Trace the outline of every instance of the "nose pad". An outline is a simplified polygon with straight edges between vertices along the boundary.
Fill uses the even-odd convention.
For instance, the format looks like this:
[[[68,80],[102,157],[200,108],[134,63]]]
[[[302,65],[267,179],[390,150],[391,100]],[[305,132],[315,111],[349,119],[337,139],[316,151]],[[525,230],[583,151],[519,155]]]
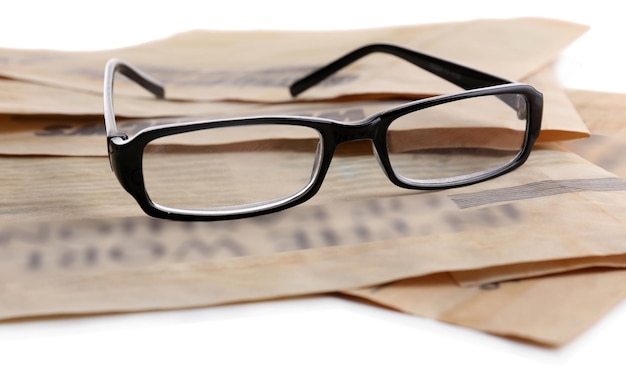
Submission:
[[[378,150],[373,142],[372,143],[372,149],[375,157],[380,167],[384,169],[384,165],[379,155]]]
[[[528,116],[528,108],[526,100],[523,96],[519,95],[516,96],[517,106],[517,116],[519,120],[527,120]]]
[[[385,159],[381,158],[381,155],[379,154],[379,150],[375,142],[372,142],[372,149],[377,162],[380,168],[388,179],[392,182],[398,184],[398,175],[394,171],[391,165],[387,151],[387,146],[383,147],[384,151],[383,150],[383,155]]]
[[[393,174],[389,172],[390,168],[388,170],[387,167],[381,158],[379,154],[379,152],[374,142],[372,142],[372,149],[377,162],[382,171],[384,172],[387,177],[392,178]]]
[[[319,169],[321,165],[323,156],[323,149],[322,142],[320,139],[317,144],[316,150],[315,157],[311,174],[310,180],[313,181],[318,174],[319,173]]]

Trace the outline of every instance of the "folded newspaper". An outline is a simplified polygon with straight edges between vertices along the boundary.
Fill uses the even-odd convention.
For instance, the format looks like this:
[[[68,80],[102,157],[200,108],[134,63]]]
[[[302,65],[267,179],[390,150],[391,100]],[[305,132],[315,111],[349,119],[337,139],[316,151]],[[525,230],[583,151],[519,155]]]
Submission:
[[[0,76],[101,94],[102,90],[102,75],[105,62],[111,58],[124,59],[142,68],[165,84],[168,98],[183,100],[243,100],[264,102],[292,100],[287,89],[288,85],[315,69],[365,44],[377,42],[395,43],[512,80],[518,80],[528,76],[555,59],[562,50],[587,30],[584,26],[555,20],[537,18],[491,19],[451,23],[358,30],[302,32],[292,31],[257,31],[241,32],[191,31],[162,40],[123,49],[91,52],[67,52],[0,49]],[[352,95],[389,95],[404,96],[429,95],[458,90],[454,85],[442,83],[440,79],[398,58],[378,55],[351,65],[323,84],[302,95],[299,99],[330,99]],[[116,83],[116,93],[145,96],[145,92],[132,83]]]
[[[119,186],[109,168],[100,110],[103,63],[114,55],[134,63],[165,80],[171,102],[152,99],[120,80],[115,107],[124,118],[120,124],[129,134],[167,119],[228,117],[261,114],[307,115],[353,121],[408,99],[457,90],[401,61],[379,57],[361,62],[294,103],[285,90],[288,82],[364,43],[383,40],[395,42],[512,79],[527,81],[545,93],[546,105],[542,142],[588,137],[589,131],[563,91],[555,83],[547,65],[586,28],[577,25],[542,19],[492,20],[351,32],[263,33],[193,32],[135,47],[114,51],[82,53],[0,50],[0,74],[12,79],[0,79],[0,169],[9,180],[0,185],[0,319],[8,320],[25,317],[190,307],[342,290],[404,311],[499,334],[556,346],[569,341],[623,297],[623,271],[589,267],[623,267],[626,242],[620,237],[626,221],[626,181],[557,145],[540,145],[522,168],[492,181],[465,188],[434,192],[419,192],[395,188],[380,171],[374,158],[357,144],[338,152],[320,193],[303,205],[273,215],[227,222],[185,223],[148,218]],[[581,153],[586,142],[571,142],[567,147]],[[569,323],[550,323],[567,315]],[[541,320],[547,305],[555,307]],[[157,67],[149,57],[162,57]],[[198,46],[206,47],[207,54],[198,54]],[[545,277],[571,270],[585,271]],[[603,103],[592,109],[601,115]],[[267,46],[260,56],[258,46]]]
[[[147,102],[151,107],[145,107],[146,117],[120,120],[118,124],[121,130],[131,136],[143,128],[174,121],[191,120],[212,120],[221,118],[263,115],[292,115],[321,117],[341,121],[358,121],[372,114],[407,102],[396,100],[358,100],[347,102],[313,102],[276,104],[272,105],[255,103],[229,102],[174,102],[123,98],[116,102],[116,108],[123,108],[124,104]],[[15,155],[100,156],[106,156],[105,131],[102,116],[47,115],[55,109],[42,110],[44,114],[18,113],[19,104],[24,104],[24,100],[9,100],[4,102],[7,115],[0,114],[1,131],[0,154]],[[527,78],[526,82],[543,91],[545,107],[542,129],[539,141],[558,141],[589,137],[589,131],[564,91],[555,83],[549,67]],[[74,91],[42,86],[34,86],[46,90],[31,89],[32,93],[48,93],[52,103],[62,100],[79,108],[90,97],[97,98],[97,106],[84,106],[91,113],[102,112],[102,96],[83,94]],[[23,82],[10,81],[16,87],[34,85]],[[0,88],[0,112],[3,108],[1,86]],[[171,112],[173,116],[166,117],[158,112]],[[195,144],[193,139],[182,143]],[[38,103],[37,108],[47,103]],[[37,97],[28,95],[25,99]],[[6,96],[14,93],[4,92]]]
[[[553,260],[620,255],[626,251],[626,241],[620,237],[626,225],[626,182],[571,153],[556,149],[536,149],[525,166],[506,176],[471,187],[435,192],[417,192],[394,188],[377,169],[373,158],[347,157],[328,178],[321,192],[309,203],[265,217],[222,222],[188,223],[157,220],[146,216],[116,184],[102,159],[85,157],[39,158],[7,157],[0,161],[3,173],[13,180],[4,183],[0,263],[0,318],[12,318],[36,315],[103,312],[187,307],[349,289],[435,273]],[[349,164],[353,175],[346,177],[340,171]]]
[[[607,311],[626,297],[626,270],[619,268],[626,268],[626,254],[606,256],[592,256],[503,265],[431,275],[372,287],[344,291],[345,293],[364,298],[408,313],[434,318],[451,323],[549,346],[558,346],[569,342],[603,316]],[[594,135],[589,139],[565,143],[568,148],[597,164],[622,177],[626,176],[626,160],[620,157],[626,146],[626,120],[623,105],[626,100],[626,95],[580,91],[567,91]],[[585,215],[572,215],[583,219]],[[622,239],[619,234],[613,239]]]

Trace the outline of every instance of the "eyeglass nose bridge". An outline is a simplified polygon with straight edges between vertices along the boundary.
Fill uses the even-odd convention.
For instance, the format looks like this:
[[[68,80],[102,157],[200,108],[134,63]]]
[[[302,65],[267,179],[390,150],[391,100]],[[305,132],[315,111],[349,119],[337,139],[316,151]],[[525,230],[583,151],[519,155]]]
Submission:
[[[349,142],[367,140],[374,142],[381,138],[379,134],[384,132],[385,128],[380,117],[375,117],[377,118],[363,120],[362,122],[354,124],[338,124],[334,130],[334,136],[336,144],[337,145]]]
[[[386,146],[387,142],[386,135],[389,126],[393,119],[388,117],[381,117],[379,114],[378,116],[367,119],[355,124],[343,124],[337,125],[334,129],[335,144],[336,146],[344,143],[369,140],[371,142],[375,158],[381,168],[387,177],[394,183],[400,186],[404,186],[396,177],[391,167],[386,151]]]

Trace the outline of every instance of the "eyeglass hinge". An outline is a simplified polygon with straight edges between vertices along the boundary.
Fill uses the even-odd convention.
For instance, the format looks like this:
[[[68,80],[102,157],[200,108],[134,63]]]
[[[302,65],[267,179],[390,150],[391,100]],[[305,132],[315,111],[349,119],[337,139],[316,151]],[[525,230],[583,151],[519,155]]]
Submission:
[[[122,132],[116,132],[108,136],[109,140],[115,138],[121,138],[122,140],[126,140],[128,139],[128,135],[126,133]]]

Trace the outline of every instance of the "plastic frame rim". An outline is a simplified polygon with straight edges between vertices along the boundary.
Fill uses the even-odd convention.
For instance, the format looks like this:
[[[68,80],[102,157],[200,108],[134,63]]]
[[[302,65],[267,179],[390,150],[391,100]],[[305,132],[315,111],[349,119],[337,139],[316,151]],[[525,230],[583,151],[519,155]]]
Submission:
[[[117,129],[113,105],[113,92],[114,76],[118,71],[160,99],[165,97],[165,90],[161,83],[131,65],[117,59],[110,60],[106,65],[104,83],[104,113],[110,165],[123,188],[131,194],[146,213],[155,217],[179,220],[219,220],[240,218],[276,212],[302,203],[314,196],[321,186],[337,146],[345,142],[361,140],[371,140],[379,163],[388,178],[396,185],[404,188],[420,190],[431,190],[461,187],[491,179],[511,171],[523,164],[527,159],[540,132],[543,102],[542,94],[529,85],[517,83],[461,65],[395,45],[381,43],[368,45],[355,50],[319,69],[292,84],[289,91],[296,96],[344,67],[365,56],[374,53],[382,53],[394,55],[461,87],[467,91],[454,94],[438,96],[412,101],[375,114],[355,123],[345,123],[327,119],[309,117],[265,116],[182,123],[173,123],[144,129],[131,138]],[[322,152],[316,164],[317,172],[303,189],[295,194],[272,201],[250,205],[236,206],[214,210],[193,210],[164,207],[153,202],[146,191],[142,169],[143,149],[149,142],[159,137],[205,129],[270,123],[277,124],[297,125],[316,129],[321,136]],[[387,151],[387,130],[392,121],[408,113],[449,102],[481,96],[515,94],[523,95],[526,100],[526,131],[522,148],[516,157],[500,167],[473,175],[452,177],[452,180],[430,180],[426,182],[412,181],[396,174],[391,167]]]
[[[407,114],[453,101],[491,95],[516,94],[523,95],[527,102],[528,113],[536,112],[533,99],[538,93],[530,86],[523,84],[507,84],[417,100],[372,115],[365,119],[355,123],[345,123],[328,119],[307,117],[270,116],[176,123],[144,129],[131,138],[115,136],[109,138],[109,154],[113,168],[125,189],[133,196],[145,212],[156,217],[184,220],[223,220],[264,214],[281,210],[303,203],[313,197],[321,186],[331,163],[333,155],[338,145],[349,141],[370,140],[377,158],[384,173],[396,185],[404,188],[418,190],[438,190],[465,186],[491,179],[511,171],[525,162],[538,135],[540,125],[535,118],[529,115],[522,148],[516,157],[502,166],[455,181],[431,180],[424,182],[407,180],[395,173],[390,162],[387,150],[387,129],[394,120]],[[236,206],[220,209],[206,210],[183,209],[166,207],[152,201],[146,191],[142,168],[142,157],[145,146],[155,139],[176,134],[214,128],[259,125],[265,124],[280,124],[306,127],[314,129],[319,133],[322,147],[317,169],[310,182],[297,193],[272,201],[249,205]]]

